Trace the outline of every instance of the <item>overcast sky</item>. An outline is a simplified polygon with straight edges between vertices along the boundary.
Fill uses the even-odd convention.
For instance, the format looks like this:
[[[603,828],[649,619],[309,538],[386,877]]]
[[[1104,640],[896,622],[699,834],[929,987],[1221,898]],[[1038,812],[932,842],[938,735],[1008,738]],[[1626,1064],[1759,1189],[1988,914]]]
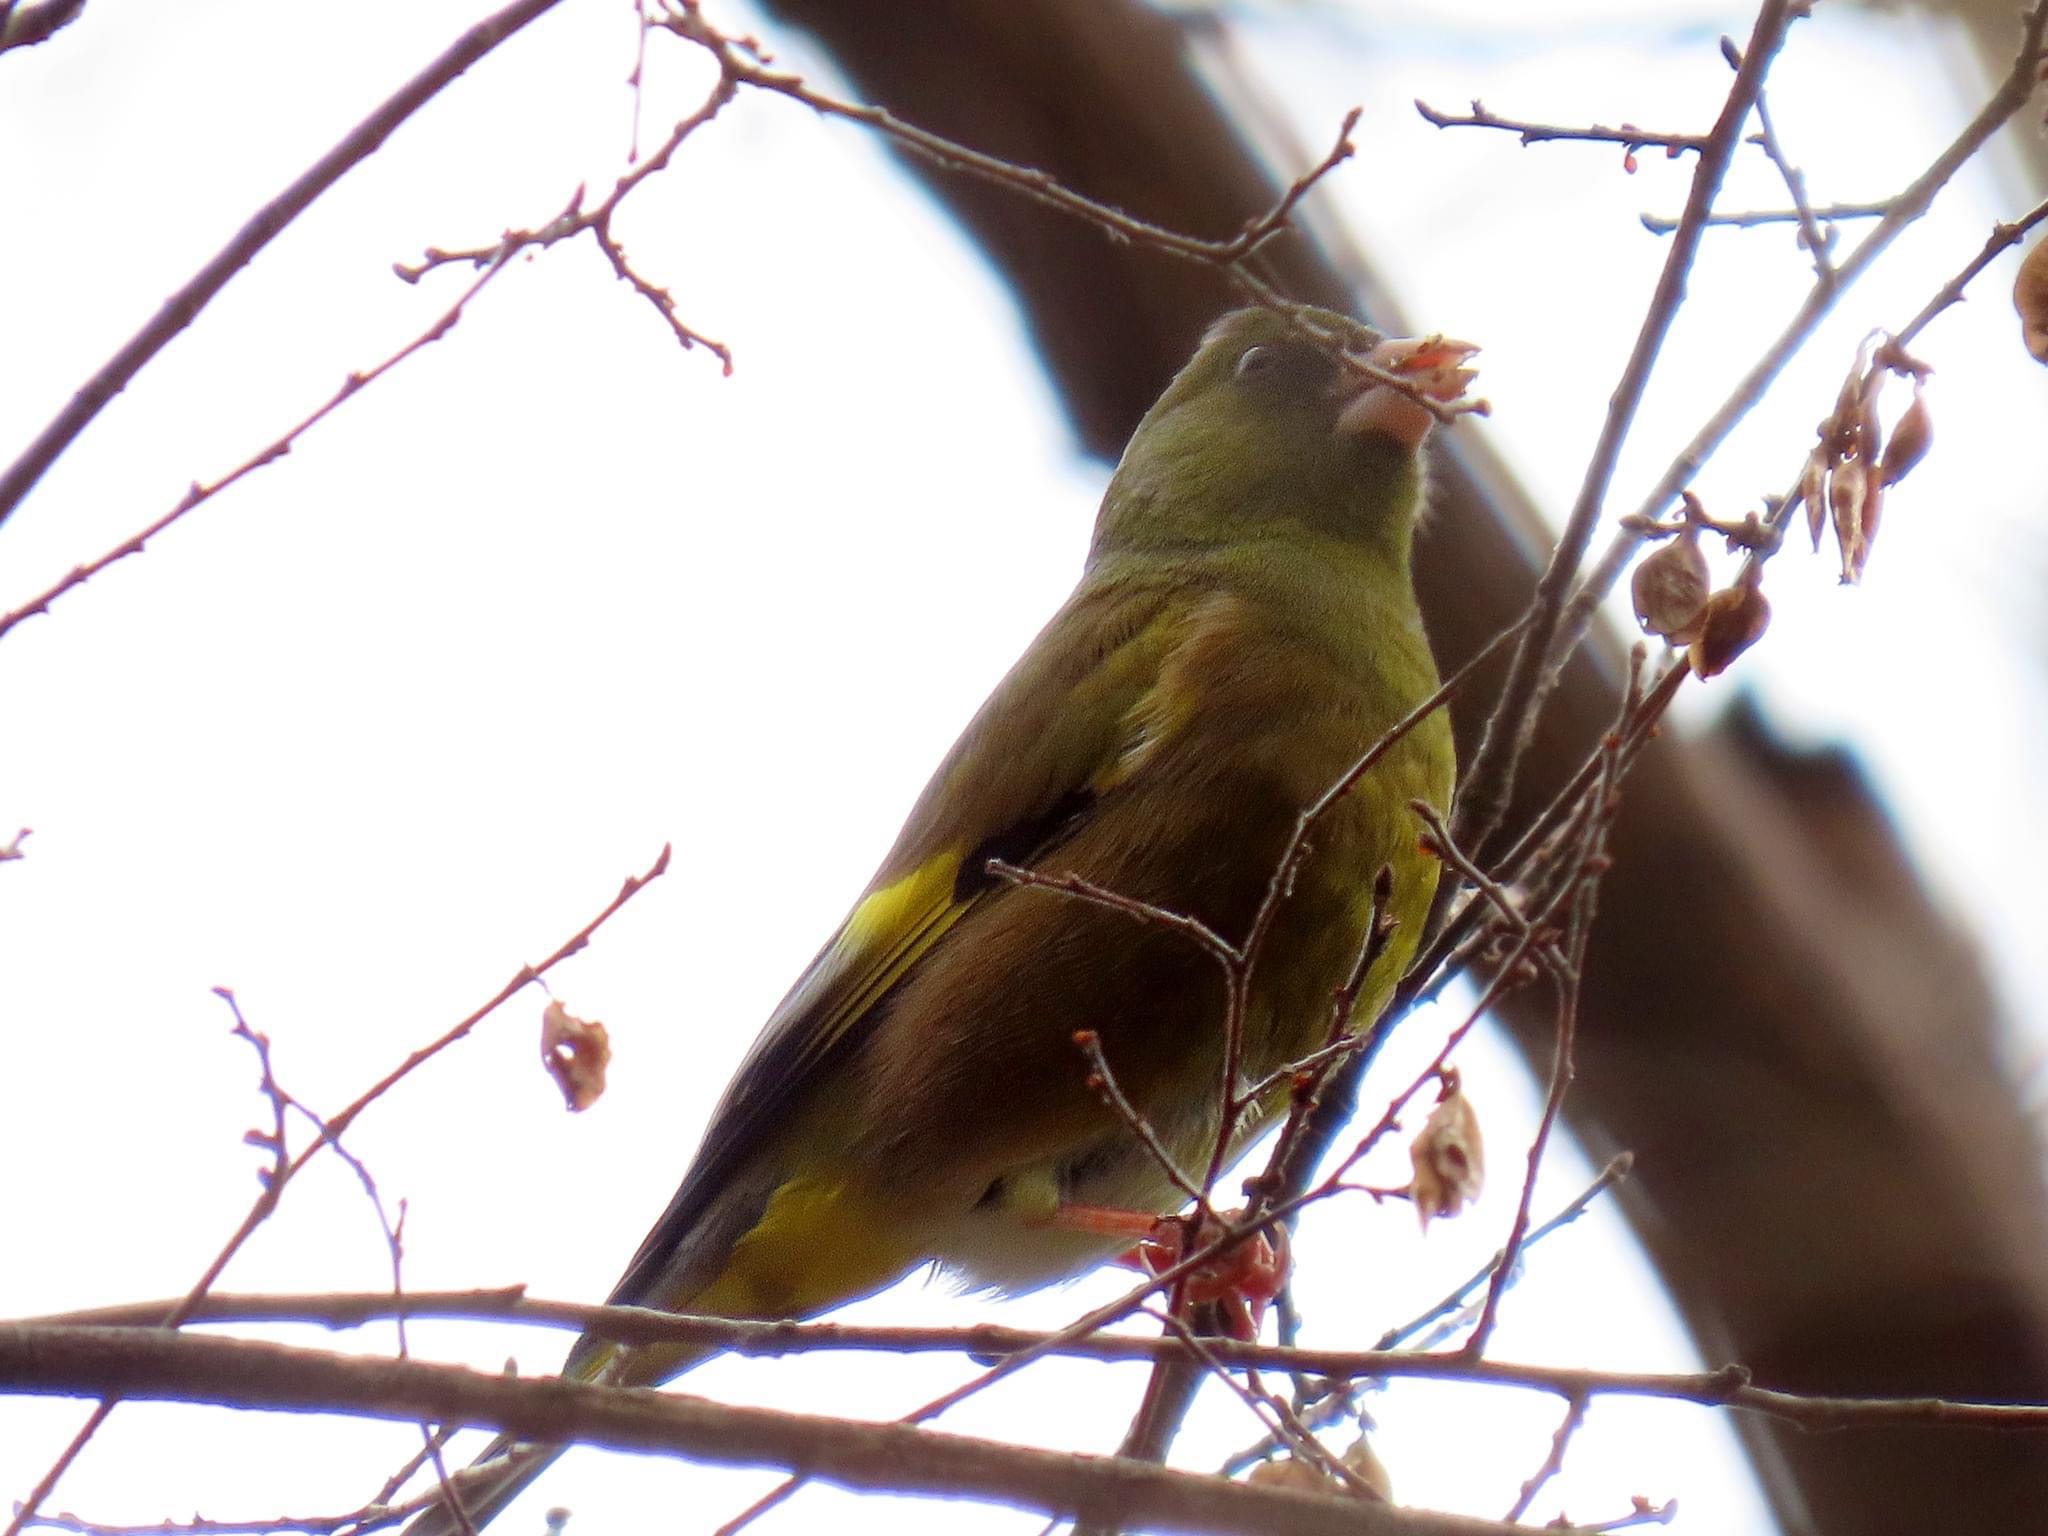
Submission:
[[[10,1110],[0,1121],[0,1315],[182,1293],[254,1194],[255,1066],[211,987],[232,985],[292,1090],[331,1110],[569,935],[668,841],[673,867],[557,976],[558,996],[611,1027],[618,1057],[607,1098],[572,1118],[535,1062],[541,996],[530,991],[361,1123],[349,1140],[407,1212],[406,1281],[415,1288],[524,1282],[543,1297],[601,1297],[682,1172],[711,1103],[764,1016],[864,883],[934,761],[1073,580],[1107,467],[1078,457],[1001,286],[870,140],[781,101],[745,98],[635,199],[619,233],[692,324],[734,346],[735,374],[687,353],[588,248],[561,248],[505,274],[455,331],[153,547],[0,641],[0,834],[33,825],[27,858],[0,869]],[[1536,36],[1466,8],[1283,6],[1240,17],[1241,59],[1318,154],[1345,106],[1365,104],[1360,153],[1332,193],[1422,323],[1483,341],[1492,436],[1548,507],[1567,501],[1662,251],[1634,214],[1680,206],[1686,168],[1426,130],[1408,100],[1679,126],[1707,121],[1727,82],[1711,41],[1742,9],[1578,3]],[[9,607],[234,464],[431,320],[465,278],[396,282],[390,263],[548,219],[581,181],[606,186],[627,146],[634,33],[627,5],[571,0],[448,92],[276,243],[94,426],[0,533],[0,608]],[[100,0],[50,45],[0,60],[0,173],[16,234],[0,252],[0,454],[9,455],[235,226],[484,8],[475,0],[323,8],[264,0]],[[2017,350],[2006,260],[1974,302],[1928,335],[1941,446],[1894,504],[1862,590],[1836,589],[1826,557],[1774,563],[1772,640],[1689,712],[1755,685],[1784,730],[1861,749],[1940,885],[2021,996],[2048,979],[2007,886],[2015,851],[2048,847],[2025,765],[2042,760],[2033,633],[2012,616],[2039,581],[2038,499],[2002,464],[2039,429],[2044,375]],[[51,1504],[105,1520],[323,1512],[358,1503],[417,1442],[414,1430],[125,1406]],[[1309,1225],[1299,1284],[1314,1338],[1360,1343],[1434,1300],[1500,1244],[1535,1100],[1515,1059],[1483,1039],[1462,1060],[1497,1156],[1487,1199],[1423,1239],[1406,1208],[1357,1209]],[[1829,197],[1888,191],[1963,111],[1919,24],[1824,7],[1779,67],[1778,120]],[[1862,331],[1904,319],[2024,195],[1994,159],[1855,301],[1700,486],[1726,515],[1789,479]],[[1539,1251],[1496,1339],[1505,1358],[1655,1369],[1693,1359],[1617,1219],[1601,1212]],[[1789,238],[1715,235],[1616,491],[1618,507],[1646,485],[1804,288]],[[1601,1402],[1539,1515],[1615,1516],[1633,1494],[1679,1498],[1686,1532],[1756,1531],[1764,1520],[1720,1421],[1695,1409]],[[1542,1457],[1559,1410],[1550,1400],[1409,1382],[1374,1400],[1381,1450],[1403,1500],[1497,1516]],[[505,1527],[531,1533],[549,1504],[574,1507],[577,1533],[713,1526],[766,1486],[762,1476],[585,1454],[556,1469]],[[388,1282],[383,1244],[350,1176],[317,1170],[225,1277],[229,1289],[375,1288]],[[821,1412],[898,1413],[959,1380],[958,1362],[834,1358],[708,1365],[686,1389]],[[1116,1443],[1143,1381],[1137,1370],[1054,1363],[946,1419],[955,1429],[1103,1451]],[[1123,1283],[1102,1275],[1000,1307],[915,1280],[855,1310],[866,1319],[1062,1322]],[[80,1405],[0,1402],[0,1490],[19,1498],[79,1421]],[[957,1512],[814,1491],[759,1529],[957,1530]],[[416,1350],[547,1370],[561,1341],[516,1330],[420,1326]],[[706,74],[684,48],[654,49],[645,111],[650,134],[689,107]],[[1243,1410],[1213,1393],[1177,1458],[1204,1467],[1255,1434]],[[1383,1070],[1390,1088],[1429,1055],[1451,1019],[1418,1017]],[[1544,1175],[1538,1210],[1562,1204],[1592,1173],[1567,1144]],[[830,71],[766,20],[723,6],[809,75]],[[1967,718],[1972,799],[1956,795],[1957,743],[1924,720]],[[1729,198],[1777,201],[1767,173],[1745,166]],[[1986,799],[2002,808],[2007,841],[1966,836]],[[1032,1531],[1031,1518],[990,1512],[976,1529]],[[2040,1023],[2016,1013],[2023,1062]]]

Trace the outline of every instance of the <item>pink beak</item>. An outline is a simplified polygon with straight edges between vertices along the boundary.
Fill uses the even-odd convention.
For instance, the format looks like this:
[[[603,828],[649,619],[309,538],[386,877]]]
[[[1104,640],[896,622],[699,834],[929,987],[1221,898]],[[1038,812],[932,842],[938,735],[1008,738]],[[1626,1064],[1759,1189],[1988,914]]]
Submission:
[[[1461,399],[1477,372],[1464,364],[1480,350],[1478,345],[1437,335],[1420,338],[1388,338],[1363,355],[1365,361],[1382,370],[1413,378],[1424,395],[1448,403]],[[1364,388],[1345,406],[1339,418],[1339,430],[1349,433],[1376,433],[1389,436],[1412,449],[1420,445],[1436,418],[1424,404],[1397,390],[1366,380]]]

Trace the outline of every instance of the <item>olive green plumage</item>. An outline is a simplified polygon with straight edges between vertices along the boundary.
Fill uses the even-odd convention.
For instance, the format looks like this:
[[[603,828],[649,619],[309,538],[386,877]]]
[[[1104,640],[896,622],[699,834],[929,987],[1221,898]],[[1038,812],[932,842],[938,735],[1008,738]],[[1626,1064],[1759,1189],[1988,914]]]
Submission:
[[[804,1316],[873,1291],[932,1259],[972,1284],[1017,1291],[1068,1275],[1115,1250],[1119,1241],[1048,1224],[1061,1203],[1167,1213],[1181,1203],[1149,1154],[1089,1087],[1074,1033],[1093,1029],[1121,1088],[1186,1166],[1202,1167],[1217,1130],[1224,993],[1217,966],[1184,938],[1068,897],[999,882],[984,867],[992,855],[1194,916],[1233,941],[1244,935],[1297,818],[1369,745],[1437,687],[1408,572],[1426,414],[1383,388],[1362,404],[1361,380],[1277,315],[1247,310],[1223,319],[1139,426],[1107,491],[1081,582],[976,716],[935,774],[866,894],[776,1010],[735,1076],[675,1196],[613,1293],[612,1301],[731,1316]],[[1448,726],[1438,714],[1402,740],[1323,821],[1250,980],[1244,1071],[1260,1076],[1315,1048],[1328,1028],[1331,999],[1359,948],[1376,870],[1392,867],[1397,931],[1359,1000],[1362,1019],[1378,1011],[1411,953],[1437,874],[1418,847],[1409,799],[1448,803],[1455,769]],[[697,1357],[675,1347],[627,1351],[587,1338],[572,1353],[568,1374],[637,1384],[665,1379]],[[552,1457],[551,1448],[526,1448],[468,1502],[487,1519]]]

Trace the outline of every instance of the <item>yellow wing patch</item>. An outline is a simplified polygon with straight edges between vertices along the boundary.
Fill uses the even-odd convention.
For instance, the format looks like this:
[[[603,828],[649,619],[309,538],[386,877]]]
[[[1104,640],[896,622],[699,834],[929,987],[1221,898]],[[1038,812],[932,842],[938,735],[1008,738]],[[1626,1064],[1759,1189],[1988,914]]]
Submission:
[[[907,1240],[901,1212],[884,1211],[842,1179],[800,1174],[778,1187],[761,1219],[737,1242],[719,1276],[689,1301],[692,1310],[716,1316],[767,1318],[801,1317],[887,1284],[911,1262],[917,1250],[914,1240]]]
[[[955,849],[941,851],[907,874],[867,895],[854,909],[824,954],[785,1007],[791,1015],[814,1017],[803,1056],[816,1060],[964,915],[970,903],[954,899],[962,855]]]

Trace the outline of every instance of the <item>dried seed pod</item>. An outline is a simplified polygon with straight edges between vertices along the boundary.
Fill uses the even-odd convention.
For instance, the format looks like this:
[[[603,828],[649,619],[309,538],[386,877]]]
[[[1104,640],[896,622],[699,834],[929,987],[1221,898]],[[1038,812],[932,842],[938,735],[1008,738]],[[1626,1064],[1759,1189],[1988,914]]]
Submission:
[[[1807,522],[1815,553],[1819,550],[1827,515],[1825,484],[1827,462],[1824,449],[1817,445],[1809,456],[1802,476],[1800,494],[1806,510]]]
[[[1923,458],[1931,445],[1932,435],[1931,417],[1920,389],[1916,383],[1913,400],[1898,422],[1882,459],[1879,481],[1882,486],[1891,486],[1903,479]]]
[[[1289,1455],[1281,1459],[1261,1462],[1252,1467],[1246,1476],[1246,1483],[1253,1486],[1323,1494],[1332,1492],[1331,1481],[1320,1471],[1298,1457]]]
[[[1718,675],[1761,637],[1769,624],[1770,608],[1758,584],[1760,572],[1735,585],[1715,593],[1709,598],[1698,638],[1690,645],[1689,658],[1692,671],[1702,679]]]
[[[550,1001],[543,1011],[541,1049],[543,1064],[563,1093],[568,1109],[578,1113],[593,1104],[603,1093],[610,1054],[607,1031],[601,1023],[579,1019],[569,1013],[559,1001]]]
[[[1649,553],[1637,566],[1631,578],[1632,601],[1638,621],[1646,633],[1666,639],[1677,646],[1687,644],[1696,636],[1698,622],[1711,588],[1711,576],[1705,556],[1699,546],[1699,526],[1695,524]]]
[[[1836,403],[1829,417],[1820,424],[1819,431],[1831,463],[1857,452],[1859,432],[1865,411],[1865,397],[1872,381],[1866,369],[1867,340],[1858,349],[1854,361],[1838,392]]]
[[[1392,1503],[1392,1486],[1390,1474],[1371,1446],[1365,1434],[1361,1433],[1356,1441],[1345,1451],[1340,1459],[1346,1468],[1353,1473],[1383,1501]]]
[[[1883,448],[1882,424],[1878,412],[1878,402],[1888,373],[1874,369],[1865,380],[1857,414],[1854,438],[1856,456],[1869,464],[1878,461]]]
[[[1861,567],[1866,547],[1865,515],[1871,484],[1864,462],[1859,459],[1849,459],[1837,464],[1828,480],[1828,499],[1842,564],[1842,581],[1852,583]]]
[[[1409,1149],[1413,1174],[1410,1192],[1424,1228],[1432,1218],[1455,1216],[1480,1194],[1484,1179],[1484,1143],[1476,1114],[1461,1090],[1453,1086],[1438,1103]]]
[[[2036,243],[2021,263],[2015,283],[2014,302],[2021,319],[2023,340],[2027,350],[2037,361],[2048,364],[2048,238]]]
[[[1860,524],[1860,535],[1851,566],[1846,579],[1852,583],[1859,581],[1877,533],[1884,496],[1884,486],[1881,478],[1868,477]]]

